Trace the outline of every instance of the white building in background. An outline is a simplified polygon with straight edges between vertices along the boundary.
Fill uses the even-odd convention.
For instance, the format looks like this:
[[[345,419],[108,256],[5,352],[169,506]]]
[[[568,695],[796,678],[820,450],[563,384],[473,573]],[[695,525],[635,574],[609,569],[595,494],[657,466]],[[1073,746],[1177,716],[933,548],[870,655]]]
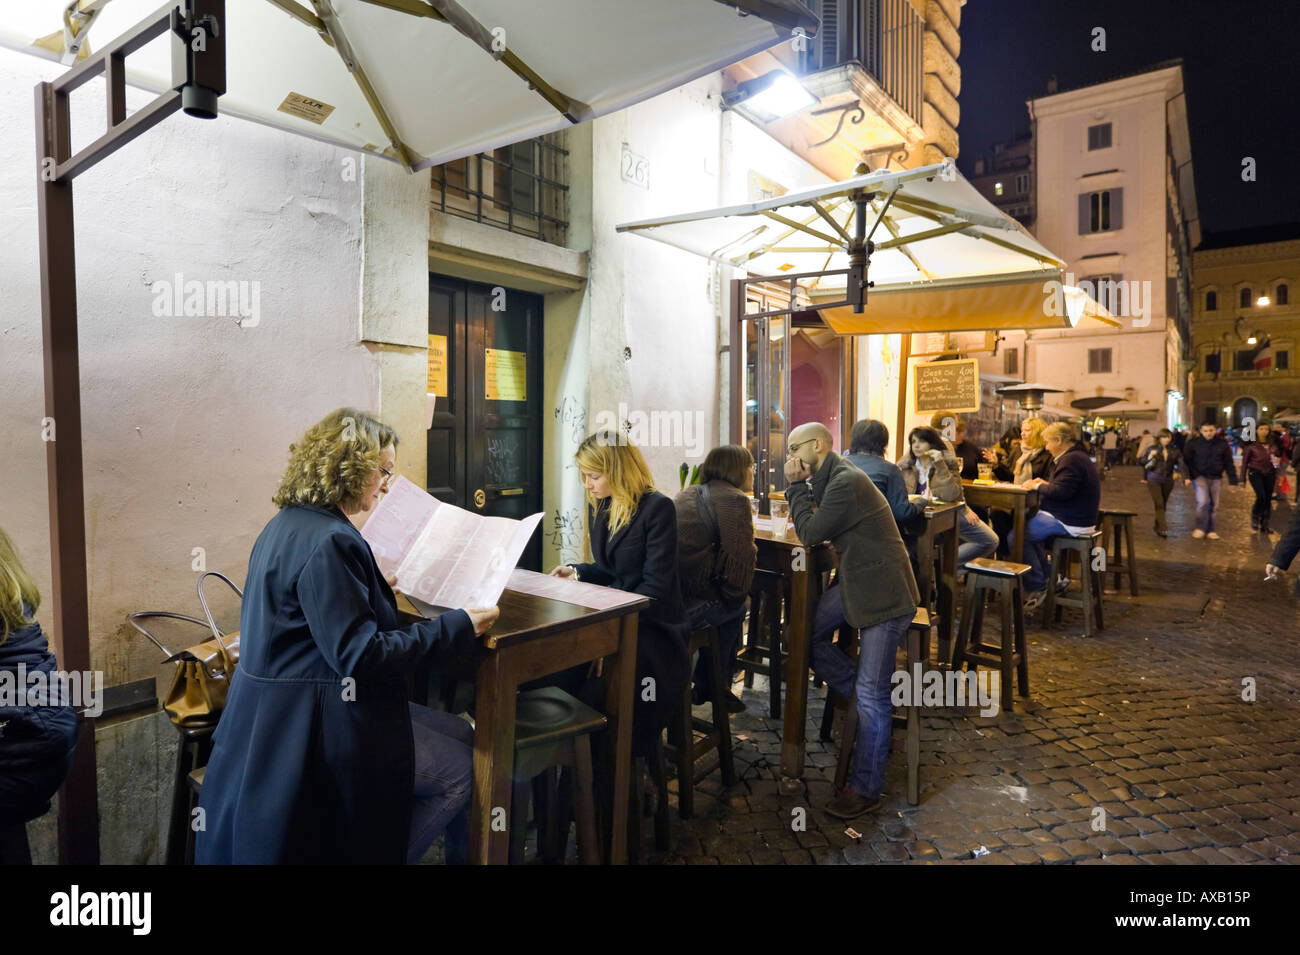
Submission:
[[[1066,259],[1069,271],[1118,317],[1123,327],[1110,331],[1034,331],[1026,337],[1018,364],[1023,378],[1056,386],[1066,392],[1052,399],[1064,407],[1082,398],[1105,395],[1150,408],[1139,428],[1190,423],[1185,397],[1191,350],[1191,252],[1200,240],[1181,60],[1171,62],[1138,74],[1030,100],[1028,104],[1036,141],[1037,217],[1033,231],[1040,242]]]

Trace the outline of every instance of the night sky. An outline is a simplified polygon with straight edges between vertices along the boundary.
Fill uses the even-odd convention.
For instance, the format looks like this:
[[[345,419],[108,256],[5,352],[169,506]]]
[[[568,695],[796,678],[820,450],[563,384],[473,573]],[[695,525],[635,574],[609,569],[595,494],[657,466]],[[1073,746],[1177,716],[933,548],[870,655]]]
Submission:
[[[970,0],[962,9],[960,66],[962,73],[959,168],[970,177],[974,159],[989,152],[992,144],[1029,131],[1027,100],[1045,94],[1048,76],[1056,74],[1061,90],[1097,83],[1181,56],[1183,62],[1195,178],[1202,231],[1213,232],[1300,220],[1300,2],[1289,0]],[[1256,182],[1242,182],[1242,157],[1257,159]],[[1105,27],[1107,53],[1091,50],[1093,28]]]

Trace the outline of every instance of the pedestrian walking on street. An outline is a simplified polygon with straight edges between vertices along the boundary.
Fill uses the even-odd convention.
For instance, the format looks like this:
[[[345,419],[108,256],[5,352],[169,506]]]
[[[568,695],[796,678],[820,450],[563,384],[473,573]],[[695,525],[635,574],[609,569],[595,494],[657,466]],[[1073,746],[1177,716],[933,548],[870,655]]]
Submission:
[[[1177,478],[1187,484],[1186,466],[1179,451],[1172,446],[1172,433],[1167,429],[1160,429],[1155,443],[1148,448],[1140,463],[1144,470],[1145,480],[1154,505],[1154,531],[1161,538],[1167,537],[1166,511],[1167,501]]]
[[[1256,440],[1243,443],[1242,450],[1241,476],[1243,483],[1249,484],[1255,495],[1255,500],[1251,513],[1251,528],[1268,535],[1276,473],[1269,427],[1261,424],[1257,429]]]
[[[1183,456],[1194,487],[1196,500],[1196,528],[1191,535],[1195,538],[1221,539],[1215,529],[1215,515],[1218,508],[1223,478],[1225,474],[1232,486],[1237,485],[1237,476],[1233,466],[1232,453],[1227,439],[1217,434],[1217,427],[1209,422],[1200,426],[1199,433],[1187,442]]]

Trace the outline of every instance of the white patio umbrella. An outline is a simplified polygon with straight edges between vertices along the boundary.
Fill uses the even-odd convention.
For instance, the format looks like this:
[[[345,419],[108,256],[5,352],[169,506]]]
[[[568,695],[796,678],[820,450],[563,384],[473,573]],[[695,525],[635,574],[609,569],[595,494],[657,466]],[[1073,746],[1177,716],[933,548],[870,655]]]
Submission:
[[[792,38],[794,28],[813,35],[819,20],[797,0],[459,0],[227,0],[223,38],[227,44],[227,93],[219,100],[222,111],[335,144],[386,156],[417,170],[530,138],[627,107]],[[159,9],[159,0],[12,0],[0,5],[0,45],[72,63],[105,46]],[[157,92],[172,87],[171,49],[165,36],[126,58],[127,82]]]
[[[950,162],[901,171],[880,171],[762,201],[619,224],[618,231],[644,236],[755,274],[777,278],[829,272],[838,274],[808,276],[802,284],[828,324],[839,334],[1071,327],[1083,322],[1119,325],[1082,290],[1062,285],[1063,261],[976,191]],[[865,234],[874,244],[868,262],[869,302],[861,314],[835,300],[844,299],[855,229],[855,198],[867,195]]]

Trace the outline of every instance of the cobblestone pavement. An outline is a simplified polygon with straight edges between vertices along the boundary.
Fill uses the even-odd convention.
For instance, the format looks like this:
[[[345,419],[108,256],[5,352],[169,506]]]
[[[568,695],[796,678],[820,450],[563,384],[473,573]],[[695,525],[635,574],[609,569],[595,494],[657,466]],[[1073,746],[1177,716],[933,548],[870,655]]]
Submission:
[[[984,718],[974,709],[926,708],[922,720],[921,803],[907,805],[901,730],[896,732],[887,781],[890,794],[878,811],[851,822],[859,840],[821,809],[832,794],[836,744],[817,739],[825,692],[810,689],[804,795],[782,796],[777,788],[781,722],[766,719],[767,688],[760,677],[744,695],[750,709],[732,721],[739,782],[724,792],[716,771],[697,784],[696,817],[681,823],[673,800],[672,848],[667,854],[646,853],[644,861],[682,864],[843,864],[969,861],[982,864],[1213,864],[1300,861],[1300,667],[1297,662],[1300,604],[1287,581],[1264,583],[1263,565],[1291,515],[1291,505],[1277,505],[1271,540],[1249,530],[1250,489],[1224,487],[1220,541],[1192,540],[1194,505],[1191,489],[1177,489],[1169,503],[1170,537],[1162,541],[1152,532],[1151,503],[1136,468],[1116,468],[1103,482],[1103,505],[1134,510],[1141,596],[1105,595],[1105,631],[1084,639],[1076,611],[1065,610],[1064,625],[1048,632],[1029,619],[1031,702],[1016,698],[1015,712]],[[1243,700],[1246,678],[1254,680],[1255,701]],[[807,828],[796,832],[795,820],[803,814]]]

